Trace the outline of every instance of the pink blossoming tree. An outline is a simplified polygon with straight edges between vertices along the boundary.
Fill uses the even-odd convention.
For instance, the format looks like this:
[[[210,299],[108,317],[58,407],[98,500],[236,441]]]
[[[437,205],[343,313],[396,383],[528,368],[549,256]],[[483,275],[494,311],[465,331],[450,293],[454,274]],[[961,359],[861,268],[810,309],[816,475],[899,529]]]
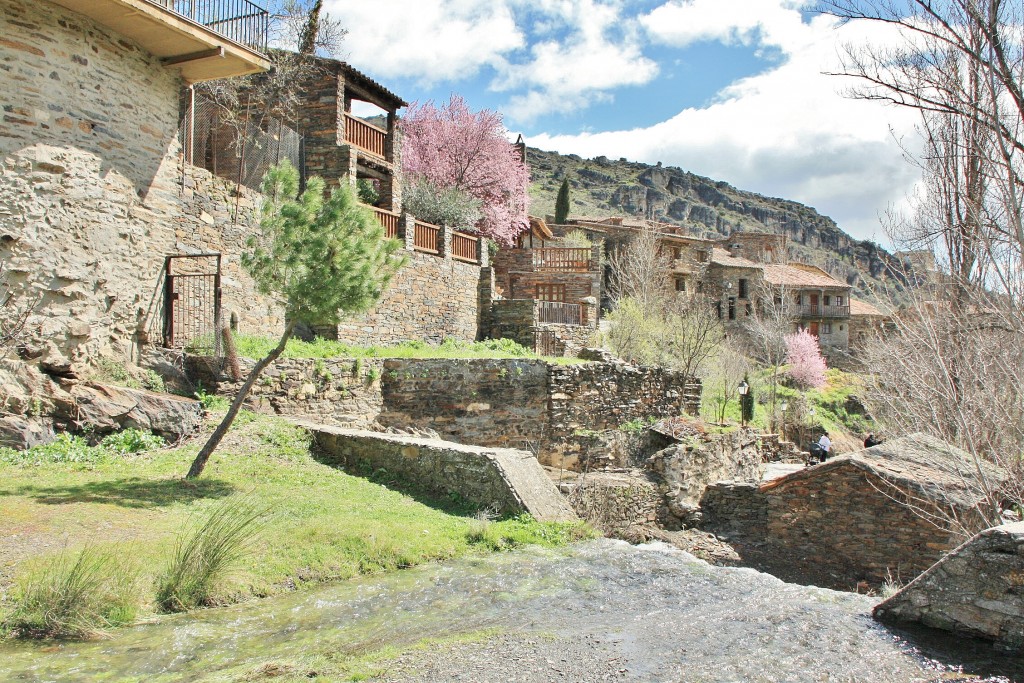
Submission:
[[[426,182],[441,190],[452,188],[462,191],[480,202],[481,217],[475,227],[479,232],[503,245],[512,245],[519,234],[528,228],[527,214],[529,173],[517,148],[506,139],[501,115],[494,111],[484,110],[473,113],[460,96],[452,95],[448,104],[438,107],[431,102],[413,106],[400,123],[402,135],[402,167],[407,183]]]
[[[817,338],[804,329],[786,336],[787,357],[788,373],[798,385],[804,388],[819,388],[824,386],[826,382],[825,374],[827,367],[826,362],[821,353]]]

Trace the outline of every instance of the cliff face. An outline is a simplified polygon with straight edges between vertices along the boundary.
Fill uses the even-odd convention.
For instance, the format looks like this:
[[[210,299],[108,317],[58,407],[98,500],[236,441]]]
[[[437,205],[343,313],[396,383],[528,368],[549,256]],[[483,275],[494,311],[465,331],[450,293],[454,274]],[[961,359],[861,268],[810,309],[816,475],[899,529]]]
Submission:
[[[566,156],[529,148],[528,161],[533,175],[530,212],[534,215],[553,214],[555,198],[563,177],[568,176],[570,184],[571,216],[605,217],[612,215],[640,216],[686,227],[694,236],[719,238],[735,230],[782,233],[788,236],[790,259],[821,266],[835,277],[852,285],[856,294],[864,298],[875,299],[885,290],[898,299],[907,286],[906,264],[873,242],[855,240],[840,229],[833,220],[802,204],[784,199],[766,197],[672,167],[652,166],[623,159],[613,161],[601,156],[587,161],[575,155]]]

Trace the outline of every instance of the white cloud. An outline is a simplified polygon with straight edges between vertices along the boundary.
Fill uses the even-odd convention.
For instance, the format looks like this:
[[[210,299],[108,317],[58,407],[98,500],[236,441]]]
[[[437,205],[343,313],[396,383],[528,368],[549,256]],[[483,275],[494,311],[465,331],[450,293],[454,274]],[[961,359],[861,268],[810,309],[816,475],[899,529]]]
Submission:
[[[791,46],[807,32],[798,11],[801,7],[812,4],[813,0],[673,0],[651,11],[640,20],[654,41],[677,47],[685,47],[697,41],[717,41],[726,44],[750,44],[755,41],[762,45],[779,46]]]
[[[389,0],[385,2],[351,2],[347,0],[328,0],[324,8],[350,31],[343,42],[350,61],[380,77],[415,77],[425,85],[444,81],[471,78],[483,68],[501,61],[502,56],[525,45],[525,37],[517,26],[510,7],[504,1],[480,2],[473,0]]]
[[[848,232],[862,238],[874,237],[878,231],[878,215],[889,204],[901,204],[918,175],[906,162],[891,136],[911,133],[915,119],[911,113],[845,97],[842,92],[852,85],[851,81],[821,73],[838,68],[838,46],[847,41],[853,43],[886,39],[878,27],[854,23],[838,27],[832,19],[820,16],[805,24],[787,0],[716,0],[706,6],[727,5],[726,20],[715,28],[708,24],[697,27],[702,35],[727,36],[747,35],[731,28],[754,25],[737,12],[742,7],[759,6],[757,45],[771,43],[783,49],[785,61],[766,72],[737,81],[721,91],[714,102],[703,108],[688,108],[668,120],[646,128],[574,135],[537,135],[528,140],[532,146],[590,157],[602,155],[673,165],[764,194],[801,201],[836,219]],[[704,6],[704,0],[689,4],[670,3],[658,9]]]
[[[504,111],[519,121],[529,121],[549,112],[575,110],[609,98],[608,92],[621,87],[645,84],[658,74],[658,65],[643,55],[636,20],[625,17],[621,2],[600,2],[596,0],[543,0],[530,3],[531,12],[541,13],[536,30],[543,33],[555,33],[556,37],[531,45],[529,60],[517,63],[506,63],[490,86],[497,91],[525,91],[513,95]]]

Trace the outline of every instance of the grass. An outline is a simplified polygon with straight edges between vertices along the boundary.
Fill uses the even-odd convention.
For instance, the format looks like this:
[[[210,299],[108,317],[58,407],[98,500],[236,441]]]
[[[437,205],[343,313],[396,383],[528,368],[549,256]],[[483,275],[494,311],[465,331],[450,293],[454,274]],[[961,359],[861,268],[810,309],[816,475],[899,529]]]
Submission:
[[[62,551],[59,555],[31,563],[13,590],[13,608],[0,627],[2,631],[23,637],[80,638],[103,634],[108,628],[130,623],[134,620],[137,607],[138,572],[123,556],[88,545],[75,553]]]
[[[143,430],[131,428],[107,435],[95,446],[91,446],[84,437],[65,433],[59,434],[53,442],[21,451],[8,448],[0,448],[0,464],[24,465],[33,465],[69,463],[85,467],[93,467],[102,462],[120,458],[124,456],[161,448],[165,445],[165,441],[160,437]]]
[[[351,358],[355,359],[372,358],[489,358],[493,359],[510,358],[543,358],[510,339],[488,340],[477,342],[465,342],[449,338],[439,345],[433,345],[420,341],[409,341],[391,346],[360,346],[318,338],[309,343],[294,338],[289,340],[282,356],[288,358]],[[277,344],[276,340],[256,336],[236,335],[235,339],[240,356],[248,358],[262,358]],[[578,358],[545,358],[561,364],[586,362]]]
[[[519,518],[491,521],[485,539],[470,540],[468,532],[475,521],[463,502],[444,499],[424,504],[424,498],[396,491],[317,462],[310,453],[308,433],[284,421],[244,411],[199,481],[182,480],[204,437],[180,447],[117,457],[107,454],[82,463],[42,458],[0,459],[0,538],[17,539],[0,547],[0,614],[14,610],[10,587],[67,539],[73,539],[72,553],[87,545],[117,554],[133,540],[132,553],[142,570],[143,612],[158,610],[153,585],[175,550],[179,531],[193,520],[205,518],[230,495],[241,494],[256,509],[273,512],[262,531],[232,573],[216,584],[203,601],[219,604],[290,591],[308,584],[339,580],[528,543],[556,545],[587,536],[588,531],[578,525],[550,525]],[[212,415],[209,428],[220,419]]]

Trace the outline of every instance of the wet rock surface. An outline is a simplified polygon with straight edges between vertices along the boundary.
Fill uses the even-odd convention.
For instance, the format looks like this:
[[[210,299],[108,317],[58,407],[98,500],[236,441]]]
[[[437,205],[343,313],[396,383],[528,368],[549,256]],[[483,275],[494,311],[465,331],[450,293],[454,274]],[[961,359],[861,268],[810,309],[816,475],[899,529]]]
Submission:
[[[1024,663],[1001,657],[991,649],[964,650],[965,643],[925,642],[875,623],[869,614],[876,601],[865,596],[789,584],[749,569],[714,567],[661,544],[636,547],[620,542],[601,540],[558,551],[526,550],[425,567],[227,608],[207,610],[125,630],[110,641],[53,646],[0,644],[0,680],[39,681],[172,681],[257,680],[252,673],[290,661],[293,670],[321,671],[320,664],[390,647],[407,652],[379,665],[378,681],[641,681],[848,682],[897,683],[951,680],[1024,681]],[[426,639],[443,639],[412,650]]]

